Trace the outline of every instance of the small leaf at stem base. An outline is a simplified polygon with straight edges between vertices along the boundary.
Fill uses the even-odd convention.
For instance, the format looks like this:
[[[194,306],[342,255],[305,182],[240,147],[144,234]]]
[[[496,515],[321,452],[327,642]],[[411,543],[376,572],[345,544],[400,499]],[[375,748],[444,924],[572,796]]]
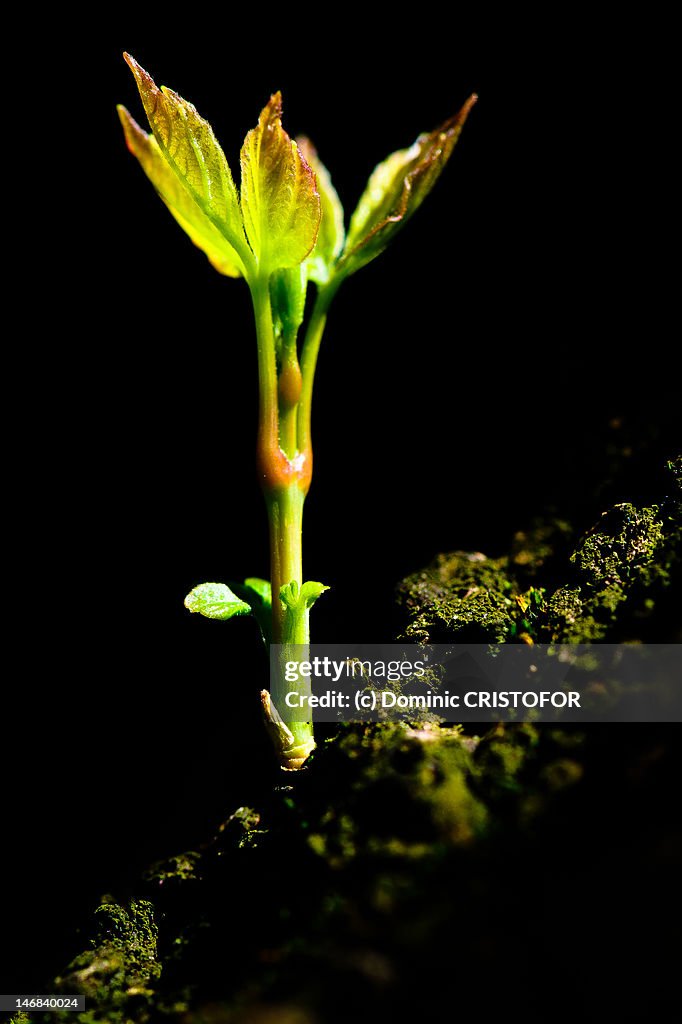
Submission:
[[[269,581],[254,577],[245,579],[243,584],[232,583],[233,588],[239,598],[248,604],[258,623],[264,643],[268,647],[271,640],[272,622],[272,612],[271,585]]]
[[[309,609],[321,595],[331,588],[318,582],[310,581],[304,583],[300,588],[296,580],[292,582],[283,586],[280,590],[280,598],[286,607],[293,610],[302,606]]]
[[[237,597],[226,584],[216,583],[205,583],[195,587],[185,599],[184,605],[190,612],[197,613],[212,619],[226,620],[235,616],[251,614],[251,606]]]
[[[259,578],[250,577],[244,580],[244,586],[256,594],[264,606],[271,607],[271,585],[269,581]]]

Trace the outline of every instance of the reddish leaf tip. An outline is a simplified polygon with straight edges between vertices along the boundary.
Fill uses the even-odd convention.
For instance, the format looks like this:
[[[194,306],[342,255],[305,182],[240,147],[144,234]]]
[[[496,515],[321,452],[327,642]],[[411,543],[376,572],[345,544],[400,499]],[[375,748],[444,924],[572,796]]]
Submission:
[[[450,120],[450,126],[454,128],[461,128],[467,119],[472,108],[478,100],[478,96],[476,93],[472,93],[455,116]]]
[[[118,104],[116,109],[123,129],[126,145],[129,152],[133,155],[139,158],[139,147],[143,140],[147,140],[148,136],[135,120],[127,109],[123,104]]]
[[[430,135],[434,136],[439,133],[444,133],[459,132],[465,123],[472,108],[478,100],[478,94],[472,93],[458,112],[433,131]]]
[[[143,82],[149,88],[156,90],[155,83],[147,71],[128,53],[124,52],[123,57],[130,68],[138,84],[138,88],[141,88]]]

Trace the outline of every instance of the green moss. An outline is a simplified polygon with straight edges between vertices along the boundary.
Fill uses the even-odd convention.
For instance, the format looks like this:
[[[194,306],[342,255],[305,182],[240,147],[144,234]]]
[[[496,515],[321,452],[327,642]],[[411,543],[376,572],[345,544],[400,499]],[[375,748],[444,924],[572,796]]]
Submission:
[[[151,883],[166,884],[178,882],[185,882],[197,879],[197,867],[200,855],[193,850],[155,863],[145,872],[145,876]]]
[[[402,638],[411,642],[436,642],[456,637],[463,642],[501,642],[508,638],[514,624],[513,582],[507,577],[508,559],[490,559],[478,552],[453,552],[446,555],[439,555],[432,566],[405,579],[398,588],[398,602],[410,618]]]
[[[364,990],[366,963],[373,963],[374,942],[403,964],[423,962],[426,950],[446,951],[453,938],[453,902],[466,897],[471,915],[478,905],[476,871],[498,852],[506,821],[522,831],[581,777],[582,740],[560,729],[542,731],[531,725],[496,726],[481,738],[464,735],[462,728],[419,723],[344,725],[334,739],[321,743],[306,770],[275,790],[260,811],[240,807],[200,851],[171,858],[146,873],[144,889],[155,892],[156,915],[144,900],[100,906],[91,947],[75,960],[59,983],[63,991],[85,992],[94,1007],[90,1024],[152,1024],[157,1021],[232,1020],[241,1009],[253,1021],[263,1000],[278,1006],[305,990],[315,1006],[324,1007],[328,991]],[[155,918],[161,923],[158,948]],[[221,1003],[209,1008],[217,992]]]
[[[500,723],[489,732],[477,749],[476,759],[478,778],[483,781],[487,792],[495,796],[499,794],[500,790],[518,792],[521,788],[521,773],[528,758],[537,746],[539,738],[537,727],[529,723],[523,723],[516,725],[504,725]]]
[[[487,819],[486,810],[467,784],[472,771],[471,754],[459,729],[440,729],[424,722],[419,728],[396,724],[364,727],[347,726],[335,742],[322,750],[315,761],[316,787],[322,782],[326,798],[322,806],[305,806],[305,816],[311,830],[307,840],[310,851],[336,868],[367,855],[375,856],[419,858],[428,848],[428,842],[465,844],[484,832]],[[414,820],[420,823],[418,835],[414,834]]]
[[[431,565],[403,580],[397,588],[397,603],[407,621],[401,639],[419,643],[456,641],[466,643],[495,643],[522,640],[527,642],[538,639],[546,613],[546,588],[538,585],[544,572],[553,572],[559,558],[568,554],[571,529],[564,520],[535,521],[529,530],[516,532],[509,556],[490,558],[480,552],[454,552],[438,555]]]
[[[157,951],[158,932],[152,904],[144,900],[132,900],[125,906],[114,903],[105,903],[95,910],[93,934],[89,948],[73,960],[64,975],[56,979],[56,991],[81,994],[98,1005],[99,1015],[92,1020],[122,1022],[129,1020],[132,1014],[135,1019],[144,1021],[154,993],[154,986],[161,972]],[[50,1020],[67,1020],[67,1014],[49,1015]]]
[[[146,874],[141,892],[154,898],[156,914],[145,900],[101,906],[91,947],[74,961],[60,982],[63,991],[86,991],[96,1008],[86,1015],[87,1024],[234,1022],[304,1021],[357,1019],[359,1007],[398,1017],[414,976],[418,989],[413,1015],[438,1016],[429,1000],[429,979],[448,977],[454,966],[468,979],[467,965],[487,964],[513,961],[509,976],[515,981],[528,966],[518,923],[549,906],[547,917],[532,925],[537,934],[557,936],[555,902],[542,898],[547,879],[562,865],[583,863],[585,802],[592,799],[592,826],[610,837],[612,804],[622,802],[624,833],[613,837],[613,864],[619,864],[635,826],[645,835],[650,791],[641,796],[648,764],[669,773],[674,739],[633,755],[635,735],[518,723],[492,727],[482,738],[408,717],[402,722],[341,726],[333,739],[321,740],[305,769],[265,793],[258,809],[239,807],[202,848],[158,863]],[[406,621],[403,636],[411,640],[496,642],[517,639],[587,642],[620,636],[628,617],[654,613],[680,562],[680,504],[663,500],[652,506],[616,505],[576,544],[566,524],[540,524],[516,536],[508,558],[461,552],[444,555],[400,584],[399,600]],[[617,698],[600,680],[590,698],[605,703]],[[387,1010],[386,991],[393,991],[394,1003]],[[580,898],[580,878],[570,900]],[[157,948],[155,916],[161,932]]]
[[[570,559],[575,581],[558,589],[549,600],[547,618],[548,638],[554,641],[572,643],[590,643],[610,638],[620,620],[625,620],[634,613],[641,615],[651,614],[656,604],[655,595],[669,585],[673,566],[680,560],[680,523],[678,510],[673,505],[665,512],[661,506],[639,507],[625,502],[610,509],[578,544]]]
[[[430,566],[404,579],[397,589],[397,601],[407,621],[400,639],[418,643],[469,642],[547,642],[588,643],[631,637],[630,621],[653,615],[659,599],[682,562],[682,518],[679,501],[669,499],[646,507],[624,502],[609,509],[571,550],[569,525],[560,519],[534,525],[530,531],[516,533],[509,557],[489,558],[479,552],[456,552],[439,555]],[[668,467],[679,485],[679,459]]]
[[[625,502],[604,513],[599,522],[584,538],[571,557],[580,577],[588,586],[603,588],[617,584],[622,590],[635,580],[639,579],[647,584],[663,570],[655,558],[664,540],[663,524],[659,506],[655,505],[649,508],[639,508]]]
[[[530,529],[519,531],[515,534],[511,545],[510,560],[517,576],[529,582],[533,582],[550,567],[557,557],[565,553],[569,548],[573,532],[569,523],[562,519],[551,519],[549,520],[536,520]]]
[[[572,587],[567,586],[558,589],[548,602],[547,626],[553,640],[568,643],[590,643],[602,640],[605,633],[605,624],[595,620],[593,615],[589,614],[580,587]]]

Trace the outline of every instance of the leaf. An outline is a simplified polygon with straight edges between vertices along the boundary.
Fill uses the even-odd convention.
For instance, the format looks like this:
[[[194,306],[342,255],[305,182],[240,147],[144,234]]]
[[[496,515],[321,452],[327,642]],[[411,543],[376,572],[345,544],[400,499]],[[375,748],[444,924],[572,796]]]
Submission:
[[[282,630],[282,643],[298,645],[308,643],[308,630],[309,610],[322,593],[330,588],[320,583],[310,581],[305,583],[301,586],[294,580],[280,588],[280,598],[285,609]]]
[[[267,648],[271,640],[272,617],[271,585],[269,581],[258,578],[247,578],[242,584],[234,583],[232,585],[234,591],[239,598],[248,604],[252,613],[256,619],[260,629],[262,638]]]
[[[306,261],[307,277],[319,284],[325,284],[331,275],[331,270],[343,248],[345,236],[343,208],[328,171],[319,158],[315,148],[308,138],[300,137],[297,142],[301,152],[315,174],[321,203],[321,220],[316,245]]]
[[[330,589],[329,587],[318,582],[309,581],[305,583],[300,587],[296,581],[292,582],[281,587],[280,592],[280,597],[285,607],[291,610],[300,610],[302,607],[309,610],[322,593]]]
[[[238,277],[243,275],[243,267],[239,256],[205,214],[163,156],[154,136],[147,133],[140,127],[124,106],[119,105],[117,109],[123,127],[128,148],[137,159],[171,213],[196,246],[202,250],[216,269],[227,276]]]
[[[250,589],[260,600],[263,605],[271,608],[271,585],[269,581],[258,578],[247,578],[244,582],[244,586]]]
[[[266,276],[276,270],[295,266],[303,262],[315,245],[320,222],[320,200],[313,172],[296,145],[282,128],[281,119],[282,104],[280,92],[272,96],[260,116],[258,126],[247,133],[241,152],[241,203],[246,234],[261,271]]]
[[[284,585],[280,588],[280,598],[285,607],[292,609],[296,608],[298,603],[299,585],[296,580]]]
[[[469,112],[477,97],[472,95],[457,114],[430,133],[420,135],[412,147],[394,153],[376,167],[352,217],[344,251],[339,268],[346,275],[354,272],[369,262],[383,251],[396,233],[416,211],[435,184],[449,158],[458,139]]]
[[[195,587],[185,599],[184,603],[190,612],[197,613],[212,619],[226,620],[238,615],[251,614],[251,606],[237,597],[226,584],[216,583],[205,583]]]
[[[275,334],[278,343],[283,341],[286,348],[295,352],[295,346],[298,330],[303,320],[307,287],[307,277],[304,263],[297,266],[276,271],[271,275],[269,283],[272,314]]]
[[[237,252],[243,263],[252,262],[245,237],[238,195],[227,161],[209,123],[200,116],[193,105],[166,87],[158,88],[149,74],[128,54],[123,54],[134,75],[142,101],[159,150],[171,169],[212,224]]]
[[[309,581],[303,584],[299,597],[299,604],[304,603],[307,608],[311,608],[318,598],[326,591],[331,588],[318,582]]]

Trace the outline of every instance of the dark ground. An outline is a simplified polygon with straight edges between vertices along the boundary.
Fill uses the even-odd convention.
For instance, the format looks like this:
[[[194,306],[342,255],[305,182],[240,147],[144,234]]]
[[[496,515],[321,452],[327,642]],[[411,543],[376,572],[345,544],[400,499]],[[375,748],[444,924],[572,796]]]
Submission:
[[[272,89],[284,91],[285,127],[311,135],[349,211],[375,162],[448,116],[472,90],[481,95],[443,180],[393,248],[343,287],[333,309],[320,363],[315,414],[316,474],[307,509],[306,575],[333,586],[315,610],[314,635],[321,640],[379,641],[392,636],[392,591],[397,581],[445,549],[501,551],[532,516],[554,507],[585,529],[609,503],[658,497],[663,463],[680,444],[679,385],[671,353],[677,325],[670,315],[673,271],[665,248],[672,198],[665,101],[665,65],[629,25],[601,34],[578,23],[548,26],[544,47],[525,45],[523,27],[494,36],[423,26],[408,58],[412,30],[383,29],[357,52],[347,26],[329,59],[314,57],[298,42],[259,44],[247,74],[231,52],[237,32],[201,44],[179,30],[173,40],[127,26],[123,19],[84,45],[89,89],[67,68],[63,89],[71,103],[66,164],[98,211],[75,217],[79,234],[76,263],[55,270],[62,285],[49,309],[55,343],[24,360],[17,381],[36,434],[18,436],[16,504],[31,627],[5,697],[3,931],[11,952],[0,965],[0,991],[40,990],[62,963],[80,913],[155,857],[195,844],[237,805],[250,803],[272,772],[253,699],[263,678],[252,666],[255,634],[248,620],[224,629],[186,616],[181,598],[199,580],[267,574],[265,527],[252,467],[256,393],[255,360],[246,287],[217,277],[168,216],[122,145],[113,107],[118,100],[139,111],[131,76],[118,55],[127,48],[157,77],[190,98],[213,123],[233,166],[240,141]],[[587,855],[599,871],[610,871],[597,848]],[[644,889],[629,878],[631,898],[644,900]],[[656,893],[654,920],[666,899]]]

